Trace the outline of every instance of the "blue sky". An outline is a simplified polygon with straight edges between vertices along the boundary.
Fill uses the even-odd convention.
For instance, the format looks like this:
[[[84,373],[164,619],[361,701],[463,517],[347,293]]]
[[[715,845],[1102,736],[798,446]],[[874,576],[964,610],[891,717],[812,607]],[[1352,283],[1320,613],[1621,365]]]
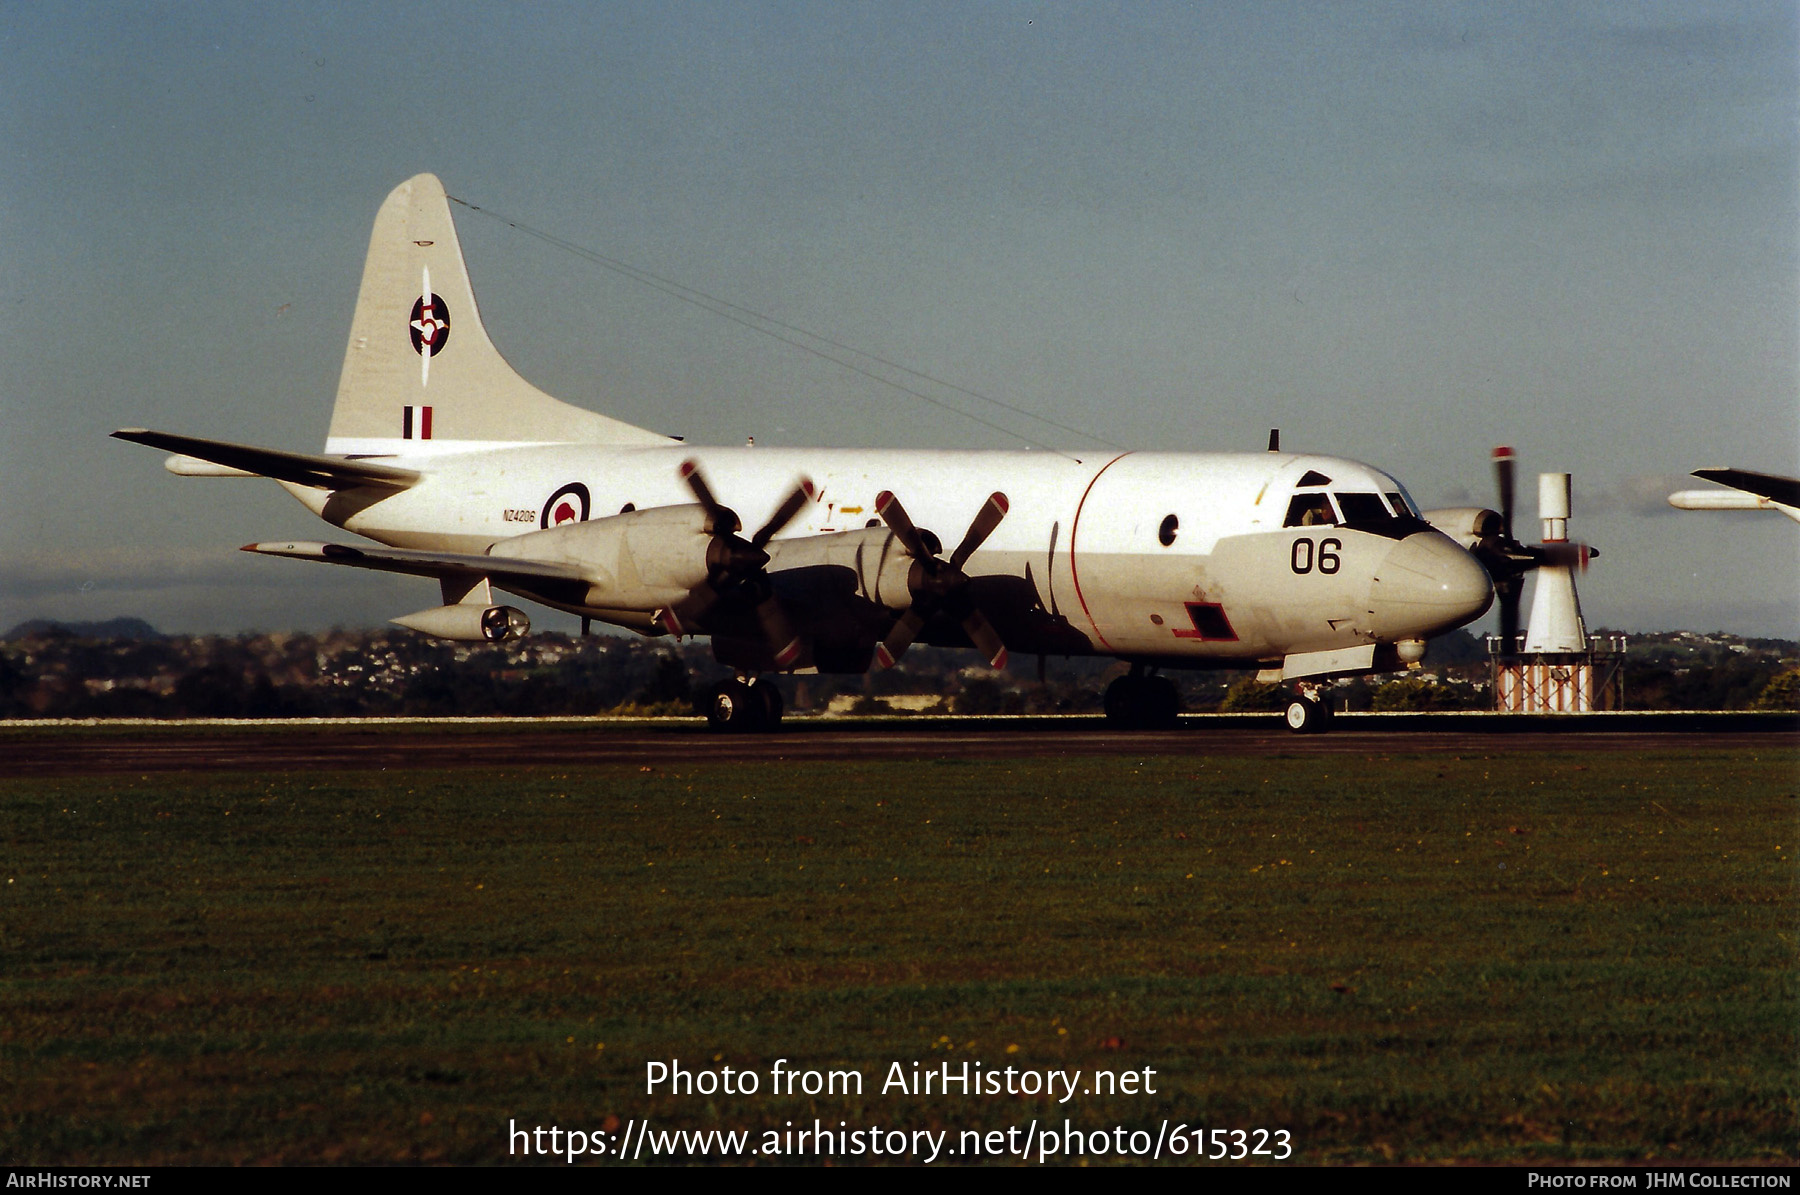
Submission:
[[[1691,468],[1722,464],[1800,475],[1796,15],[1792,4],[799,5],[0,6],[0,272],[9,282],[0,330],[0,621],[140,614],[167,629],[227,631],[374,624],[431,600],[429,584],[242,557],[236,544],[325,530],[270,483],[175,479],[152,452],[106,439],[116,426],[147,426],[306,450],[321,446],[370,225],[385,192],[420,169],[440,174],[452,193],[588,247],[1132,447],[1255,450],[1278,424],[1287,446],[1361,458],[1396,473],[1427,506],[1492,501],[1487,452],[1503,442],[1520,450],[1526,526],[1538,469],[1575,473],[1575,533],[1604,552],[1581,586],[1590,624],[1800,636],[1800,528],[1777,516],[1676,513],[1663,500]],[[524,375],[555,395],[700,442],[1009,447],[1017,442],[649,290],[487,219],[460,214],[460,227],[490,333]],[[1077,441],[984,408],[978,414],[1061,444]]]

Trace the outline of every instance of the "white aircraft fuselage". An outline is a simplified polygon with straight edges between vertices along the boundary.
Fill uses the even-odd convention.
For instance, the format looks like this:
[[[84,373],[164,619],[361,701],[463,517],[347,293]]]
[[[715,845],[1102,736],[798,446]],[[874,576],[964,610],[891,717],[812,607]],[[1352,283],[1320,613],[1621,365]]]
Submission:
[[[747,528],[760,524],[802,476],[812,480],[815,496],[769,545],[771,575],[806,557],[805,540],[858,533],[891,563],[885,592],[874,569],[861,596],[894,611],[910,601],[891,564],[898,558],[876,512],[876,495],[891,490],[918,523],[951,545],[994,489],[1005,493],[1011,508],[965,569],[997,598],[1002,637],[1013,651],[1108,655],[1187,666],[1279,666],[1285,658],[1429,638],[1479,617],[1492,597],[1487,571],[1455,542],[1417,519],[1417,508],[1370,526],[1285,526],[1298,481],[1310,473],[1331,480],[1306,492],[1391,503],[1405,492],[1391,476],[1349,460],[1273,452],[1239,454],[749,448],[542,446],[442,450],[414,457],[417,441],[368,441],[328,446],[422,472],[422,483],[352,511],[334,511],[328,492],[288,483],[289,491],[320,515],[350,531],[395,547],[480,554],[501,540],[617,513],[692,505],[679,467],[694,460]],[[498,586],[560,609],[648,632],[657,632],[655,601],[624,610],[604,591],[578,602],[500,581]]]

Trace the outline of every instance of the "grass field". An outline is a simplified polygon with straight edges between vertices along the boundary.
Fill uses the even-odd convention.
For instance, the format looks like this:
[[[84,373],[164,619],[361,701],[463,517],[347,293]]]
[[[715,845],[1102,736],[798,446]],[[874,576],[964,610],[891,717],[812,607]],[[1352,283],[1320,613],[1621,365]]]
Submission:
[[[1800,756],[1720,748],[1697,758],[1619,753],[1432,757],[1158,758],[320,774],[158,776],[0,782],[0,1159],[15,1164],[507,1160],[507,1123],[609,1130],[645,1116],[661,1127],[760,1129],[813,1123],[959,1129],[1055,1124],[1288,1129],[1297,1161],[1795,1158],[1798,1013],[1794,893]],[[1156,1094],[1071,1099],[881,1093],[891,1061],[1155,1071]],[[646,1095],[645,1062],[677,1058],[689,1067],[752,1067],[765,1077],[758,1096]],[[800,1068],[861,1070],[862,1097],[770,1096],[765,1075],[778,1057]]]

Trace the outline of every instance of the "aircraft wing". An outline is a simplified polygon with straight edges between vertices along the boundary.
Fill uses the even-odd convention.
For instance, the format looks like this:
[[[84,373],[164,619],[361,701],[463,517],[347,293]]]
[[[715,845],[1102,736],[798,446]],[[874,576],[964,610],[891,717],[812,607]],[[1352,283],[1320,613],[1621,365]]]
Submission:
[[[1765,498],[1781,506],[1800,507],[1800,479],[1790,478],[1731,468],[1707,468],[1693,471],[1693,475]]]
[[[511,577],[524,581],[586,581],[590,580],[577,566],[546,561],[372,546],[367,547],[315,542],[291,541],[247,544],[241,551],[437,578],[485,576],[502,583]]]
[[[1675,508],[1689,510],[1776,510],[1796,521],[1800,521],[1800,479],[1729,468],[1708,468],[1694,471],[1694,475],[1720,484],[1730,489],[1682,491],[1670,495],[1668,501]]]
[[[311,487],[338,490],[373,486],[401,490],[416,484],[422,475],[416,471],[359,459],[297,453],[134,428],[115,431],[112,437],[166,450],[246,475],[265,477]],[[176,467],[178,457],[169,464],[173,472],[195,471]]]

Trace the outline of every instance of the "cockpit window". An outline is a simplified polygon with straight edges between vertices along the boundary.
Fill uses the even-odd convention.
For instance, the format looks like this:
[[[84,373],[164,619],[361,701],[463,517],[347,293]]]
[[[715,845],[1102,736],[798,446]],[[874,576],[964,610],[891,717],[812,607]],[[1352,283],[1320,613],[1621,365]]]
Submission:
[[[1391,499],[1397,495],[1399,500],[1397,506],[1403,508],[1405,512],[1415,519],[1422,518],[1421,508],[1416,500],[1405,487],[1392,479],[1388,480],[1396,487],[1389,495]]]
[[[1351,525],[1384,523],[1397,517],[1380,495],[1371,493],[1340,493],[1335,496],[1344,516],[1344,522]]]
[[[1291,500],[1284,523],[1284,527],[1333,526],[1338,522],[1327,495],[1323,493],[1297,494]]]
[[[1366,532],[1385,538],[1400,540],[1429,527],[1414,511],[1403,493],[1360,493],[1338,491],[1333,496],[1342,517],[1342,526],[1348,530]]]
[[[1331,479],[1315,470],[1308,470],[1299,480],[1296,484],[1298,489],[1314,486],[1323,486],[1331,483]]]

